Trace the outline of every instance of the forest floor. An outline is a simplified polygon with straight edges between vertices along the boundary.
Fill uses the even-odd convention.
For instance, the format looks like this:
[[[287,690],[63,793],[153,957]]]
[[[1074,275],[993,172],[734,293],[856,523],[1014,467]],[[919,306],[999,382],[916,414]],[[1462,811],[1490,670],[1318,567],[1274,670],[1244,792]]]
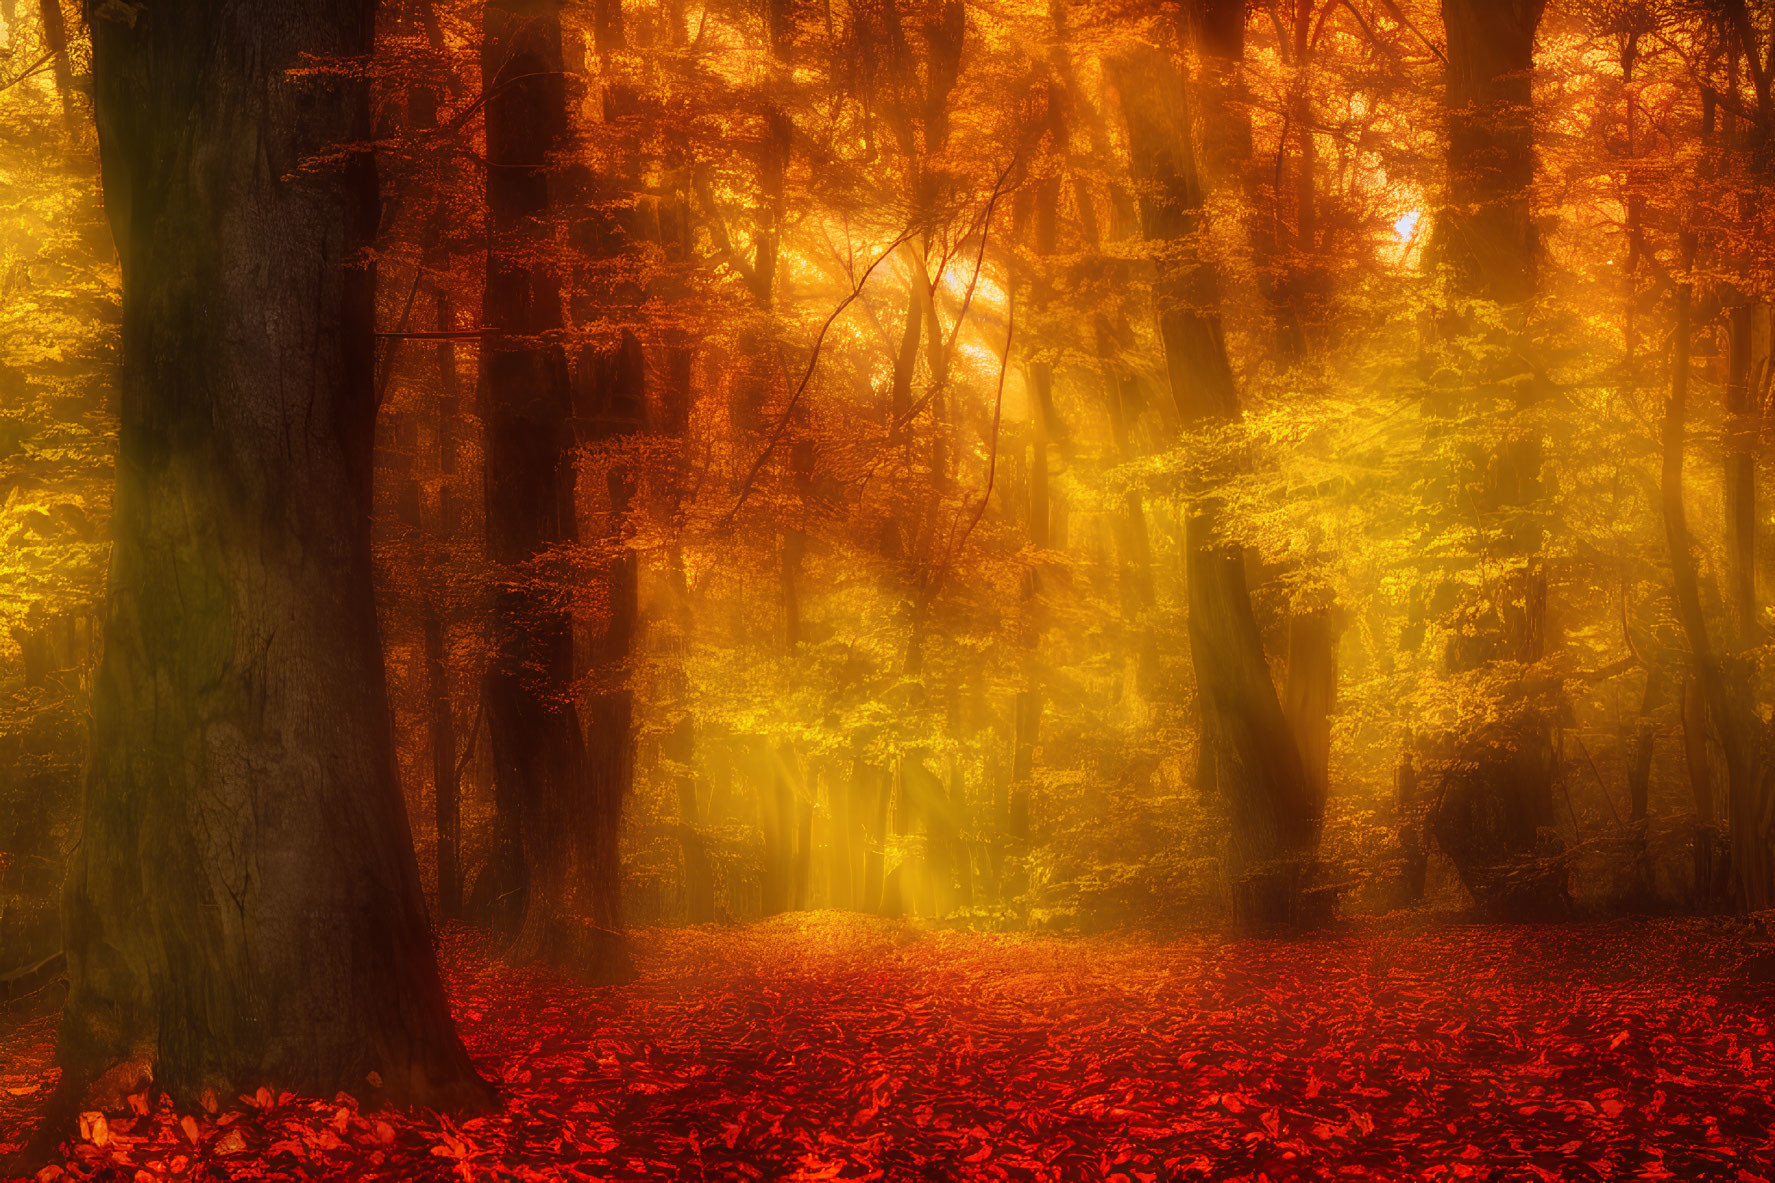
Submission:
[[[447,933],[442,953],[465,1043],[507,1100],[499,1112],[466,1121],[359,1111],[352,1099],[240,1098],[215,1115],[159,1109],[88,1126],[43,1178],[161,1179],[882,1179],[1463,1178],[1775,1179],[1775,998],[1768,947],[1740,923],[1689,919],[1522,927],[1366,923],[1296,939],[1018,937],[922,930],[909,925],[820,912],[730,929],[642,930],[636,982],[594,989],[497,962],[465,931]],[[51,1086],[52,1014],[0,1024],[0,1163],[16,1145]]]

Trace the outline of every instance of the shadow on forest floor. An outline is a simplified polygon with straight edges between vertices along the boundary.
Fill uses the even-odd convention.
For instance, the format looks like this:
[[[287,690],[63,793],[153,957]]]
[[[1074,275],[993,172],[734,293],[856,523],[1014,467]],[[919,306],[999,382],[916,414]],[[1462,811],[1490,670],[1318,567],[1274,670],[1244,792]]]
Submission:
[[[639,979],[622,987],[586,988],[490,959],[467,929],[444,934],[442,956],[467,1047],[508,1098],[503,1111],[470,1121],[358,1111],[351,1099],[245,1098],[217,1116],[157,1110],[91,1124],[60,1161],[68,1177],[109,1179],[1020,1178],[1358,1177],[1755,1179],[1775,1174],[1775,991],[1767,985],[1766,948],[1737,922],[1664,919],[1550,926],[1444,925],[1403,930],[1372,922],[1300,938],[1069,939],[942,932],[834,913],[807,913],[740,928],[639,930]],[[20,1139],[52,1082],[53,1013],[0,1019],[0,1160]]]

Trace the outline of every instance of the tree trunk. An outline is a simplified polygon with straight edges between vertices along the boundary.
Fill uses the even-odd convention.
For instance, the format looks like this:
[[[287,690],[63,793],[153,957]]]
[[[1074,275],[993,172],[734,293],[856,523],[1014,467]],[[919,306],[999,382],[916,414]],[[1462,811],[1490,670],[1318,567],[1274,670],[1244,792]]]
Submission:
[[[679,825],[684,867],[687,920],[695,925],[714,921],[714,879],[706,843],[696,775],[692,763],[695,756],[695,719],[685,711],[664,738],[664,755],[676,764],[675,773],[679,805]]]
[[[761,893],[762,913],[767,916],[779,914],[789,909],[792,877],[794,810],[795,795],[787,777],[782,754],[771,750],[761,742],[754,742],[752,760],[759,811],[759,824],[763,840],[763,859]]]
[[[1684,681],[1681,716],[1683,748],[1696,815],[1696,823],[1693,861],[1696,903],[1705,908],[1713,897],[1713,880],[1712,857],[1715,815],[1712,769],[1709,757],[1709,726],[1708,711],[1700,679],[1691,674]]]
[[[1727,578],[1740,648],[1756,644],[1759,630],[1755,589],[1755,446],[1757,437],[1756,408],[1751,390],[1752,342],[1756,305],[1745,299],[1730,310],[1728,371],[1725,390],[1726,433],[1724,467],[1724,502],[1726,522]]]
[[[124,271],[120,445],[105,655],[96,681],[84,833],[68,879],[65,914],[70,990],[60,1039],[61,1103],[72,1107],[100,1072],[91,1101],[115,1104],[145,1081],[188,1105],[207,1087],[225,1095],[260,1088],[376,1096],[433,1108],[478,1107],[491,1098],[456,1037],[436,966],[400,787],[372,591],[370,542],[374,272],[365,262],[378,222],[367,85],[349,74],[291,77],[306,60],[362,60],[373,48],[371,6],[335,1],[161,5],[130,23],[95,12],[92,34],[96,103],[107,204]]]
[[[1536,292],[1537,237],[1530,215],[1530,191],[1535,169],[1532,114],[1533,45],[1546,0],[1442,0],[1447,39],[1446,108],[1448,125],[1449,211],[1440,229],[1444,248],[1463,291],[1509,305],[1529,300]]]
[[[1284,707],[1299,750],[1309,795],[1311,822],[1316,829],[1322,822],[1329,788],[1330,714],[1335,703],[1337,675],[1337,628],[1333,609],[1319,608],[1292,612],[1289,621],[1289,647]]]
[[[541,255],[551,203],[549,158],[565,141],[567,123],[558,8],[552,0],[506,0],[485,7],[482,55],[488,161],[486,192],[491,233],[482,321],[495,332],[483,343],[480,400],[485,431],[486,548],[500,575],[494,598],[494,632],[485,689],[500,831],[492,872],[498,896],[522,907],[501,909],[495,919],[518,926],[515,957],[539,959],[597,979],[623,975],[627,967],[618,941],[610,870],[600,856],[615,843],[606,802],[610,779],[626,772],[624,747],[591,769],[573,698],[573,624],[564,591],[543,583],[535,564],[552,550],[576,541],[571,386],[564,352],[544,339],[563,325],[558,279]],[[596,700],[591,732],[600,740],[627,727],[621,701]],[[622,598],[620,571],[610,592],[613,608]]]
[[[1744,908],[1757,911],[1775,905],[1775,790],[1769,762],[1760,758],[1756,730],[1759,724],[1744,695],[1734,695],[1724,664],[1709,635],[1686,518],[1683,489],[1687,396],[1690,374],[1690,319],[1691,285],[1686,281],[1677,284],[1672,378],[1663,427],[1661,485],[1661,507],[1670,554],[1679,619],[1689,646],[1692,672],[1720,740],[1726,762],[1732,862]],[[1694,238],[1691,231],[1685,235],[1683,270],[1693,266]]]
[[[1314,851],[1313,795],[1270,676],[1246,583],[1242,548],[1228,545],[1217,535],[1220,509],[1210,481],[1198,481],[1186,514],[1186,562],[1192,659],[1216,776],[1233,809],[1232,871],[1241,884],[1237,906],[1243,918],[1261,924],[1293,918],[1301,865]],[[1240,416],[1238,395],[1220,324],[1218,274],[1190,245],[1202,222],[1203,190],[1198,177],[1185,78],[1164,52],[1147,48],[1112,63],[1112,73],[1121,97],[1135,177],[1144,187],[1142,221],[1147,239],[1168,246],[1154,287],[1172,392],[1186,431],[1231,422]],[[1237,150],[1237,133],[1210,128],[1205,134],[1223,157]]]
[[[879,914],[883,911],[886,846],[892,790],[891,773],[879,767],[866,768],[865,784],[873,784],[873,793],[866,793],[862,804],[869,808],[866,837],[867,844],[864,862],[861,898],[863,911]]]
[[[1630,817],[1636,822],[1644,821],[1648,813],[1649,790],[1657,729],[1655,715],[1665,698],[1668,675],[1663,664],[1654,659],[1647,667],[1647,680],[1636,725],[1629,768]]]
[[[430,713],[429,719],[433,761],[434,812],[437,847],[437,888],[439,915],[446,919],[460,919],[462,903],[460,867],[460,794],[455,764],[456,744],[448,678],[447,653],[443,623],[434,606],[427,603],[422,624]]]
[[[59,0],[40,0],[39,7],[45,45],[50,54],[54,80],[66,123],[71,130],[76,125],[77,117],[74,102],[74,93],[65,22]]]
[[[1531,96],[1534,42],[1545,0],[1443,0],[1448,42],[1445,101],[1449,206],[1436,231],[1443,257],[1453,267],[1455,295],[1464,300],[1489,300],[1505,307],[1514,323],[1505,332],[1519,332],[1536,290],[1538,244],[1531,217],[1530,190],[1535,168]],[[1562,911],[1566,903],[1566,870],[1543,831],[1553,824],[1555,760],[1549,705],[1518,694],[1500,711],[1481,712],[1489,721],[1455,738],[1451,767],[1433,824],[1439,844],[1455,864],[1476,903],[1496,915],[1516,918]],[[1453,674],[1502,663],[1531,665],[1545,656],[1546,580],[1542,559],[1542,441],[1538,435],[1511,435],[1490,455],[1483,498],[1470,507],[1516,524],[1501,546],[1504,571],[1490,575],[1489,605],[1474,606],[1455,625],[1446,663]],[[1472,386],[1515,389],[1515,413],[1525,412],[1539,395],[1540,382],[1530,373],[1503,371],[1476,374]],[[1519,356],[1532,347],[1515,340],[1510,355]],[[1469,321],[1460,312],[1449,323],[1466,330]]]

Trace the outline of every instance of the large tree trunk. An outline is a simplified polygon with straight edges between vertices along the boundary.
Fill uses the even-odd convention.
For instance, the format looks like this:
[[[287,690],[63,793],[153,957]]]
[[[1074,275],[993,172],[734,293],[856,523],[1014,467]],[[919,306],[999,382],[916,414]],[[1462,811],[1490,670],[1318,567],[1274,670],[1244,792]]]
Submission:
[[[189,1105],[205,1087],[226,1095],[263,1086],[374,1096],[373,1073],[390,1100],[429,1107],[479,1106],[490,1098],[455,1034],[432,948],[396,767],[370,575],[373,271],[366,263],[378,217],[366,84],[347,74],[291,77],[307,60],[361,60],[372,51],[372,6],[340,0],[230,4],[193,2],[139,10],[131,22],[93,13],[93,60],[105,193],[124,274],[120,445],[105,655],[96,681],[85,829],[66,889],[65,914],[70,990],[61,1036],[62,1102],[72,1105],[100,1072],[91,1100],[114,1103],[152,1072],[155,1087]]]
[[[1295,919],[1302,873],[1314,850],[1315,830],[1312,792],[1267,667],[1245,577],[1243,548],[1225,543],[1219,532],[1220,507],[1209,479],[1192,488],[1186,528],[1186,563],[1192,660],[1217,779],[1233,810],[1232,869],[1236,881],[1235,906],[1245,920],[1261,923]],[[1118,60],[1111,66],[1125,115],[1135,179],[1143,186],[1142,219],[1147,240],[1167,245],[1154,290],[1172,391],[1186,431],[1237,420],[1241,407],[1220,324],[1218,274],[1192,245],[1202,223],[1203,189],[1198,176],[1185,78],[1165,52],[1146,48]],[[1238,134],[1211,128],[1205,134],[1219,158],[1236,154]]]

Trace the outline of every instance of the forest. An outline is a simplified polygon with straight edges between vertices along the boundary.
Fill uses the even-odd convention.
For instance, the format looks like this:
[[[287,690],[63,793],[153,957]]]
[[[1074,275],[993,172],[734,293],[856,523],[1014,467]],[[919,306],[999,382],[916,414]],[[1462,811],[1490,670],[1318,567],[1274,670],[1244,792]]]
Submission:
[[[0,0],[0,1177],[50,1180],[423,1179],[1775,1179],[1775,1],[1703,0]]]

